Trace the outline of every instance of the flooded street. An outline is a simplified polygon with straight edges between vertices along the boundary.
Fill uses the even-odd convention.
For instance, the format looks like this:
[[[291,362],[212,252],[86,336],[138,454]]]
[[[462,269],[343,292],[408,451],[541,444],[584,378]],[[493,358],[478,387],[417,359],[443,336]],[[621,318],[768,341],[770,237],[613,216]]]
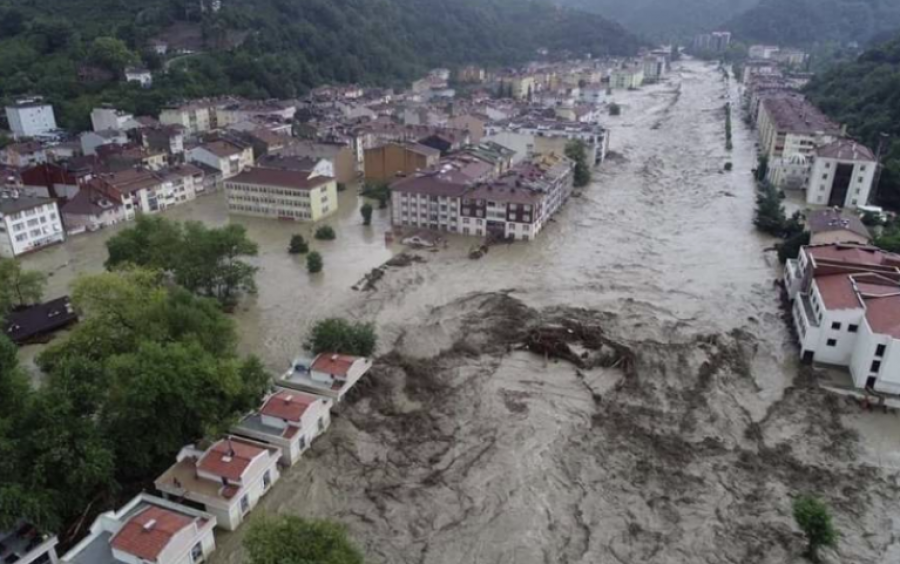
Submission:
[[[372,293],[350,288],[366,273],[402,249],[385,246],[386,210],[377,212],[373,227],[362,227],[355,192],[342,193],[336,241],[313,245],[325,256],[324,275],[308,276],[303,260],[286,254],[290,233],[310,234],[308,226],[240,219],[260,246],[259,292],[237,312],[246,352],[258,353],[274,371],[283,369],[317,319],[338,315],[377,322],[380,358],[367,382],[339,409],[332,426],[256,510],[345,521],[370,562],[440,564],[489,563],[799,563],[804,544],[791,518],[791,495],[814,492],[831,504],[841,536],[838,555],[829,552],[827,562],[879,563],[900,561],[900,520],[897,458],[878,451],[899,448],[897,415],[864,413],[852,402],[825,394],[799,368],[772,282],[780,276],[769,239],[753,231],[755,137],[735,115],[734,151],[725,151],[724,103],[740,108],[737,91],[715,67],[687,61],[677,65],[666,83],[615,95],[623,115],[609,119],[613,153],[580,198],[572,199],[534,243],[495,247],[479,262],[466,258],[472,239],[453,238],[448,249],[420,253],[426,262],[389,270]],[[25,266],[53,271],[49,295],[65,292],[74,275],[102,269],[104,232],[28,258]],[[516,350],[534,335],[558,337],[586,357],[577,365]],[[168,217],[220,223],[228,220],[220,194],[169,212]],[[215,564],[241,564],[244,529],[219,536]]]

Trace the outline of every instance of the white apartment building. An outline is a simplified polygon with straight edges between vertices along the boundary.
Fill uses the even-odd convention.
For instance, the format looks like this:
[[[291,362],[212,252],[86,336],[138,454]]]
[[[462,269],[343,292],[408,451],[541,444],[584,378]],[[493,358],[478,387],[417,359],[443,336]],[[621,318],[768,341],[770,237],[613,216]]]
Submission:
[[[643,64],[639,66],[620,68],[613,70],[610,76],[610,87],[614,89],[633,89],[640,88],[643,84],[645,76],[645,72]]]
[[[58,130],[53,107],[49,104],[44,103],[41,98],[30,98],[21,100],[5,108],[6,114],[10,129],[16,139],[24,137],[29,138],[42,136]]]
[[[816,149],[808,181],[806,199],[808,204],[825,205],[831,207],[843,207],[854,208],[867,205],[875,182],[878,165],[876,158],[870,149],[855,141],[848,139],[840,139]]]
[[[100,515],[91,526],[89,535],[62,557],[62,562],[66,564],[198,564],[205,561],[215,549],[214,528],[217,520],[213,515],[146,494],[141,494],[117,511],[109,511]]]
[[[91,119],[93,131],[98,132],[108,130],[117,130],[124,131],[138,127],[139,123],[134,120],[134,116],[126,112],[109,107],[100,107],[92,110],[91,115]]]
[[[248,437],[280,448],[282,453],[281,462],[283,466],[289,467],[296,463],[315,439],[327,429],[330,424],[330,411],[334,404],[332,399],[285,388],[277,388],[275,392],[267,397],[259,411],[244,418],[233,430],[235,434]]]
[[[195,162],[204,164],[221,172],[225,180],[239,174],[254,164],[254,158],[252,146],[248,145],[242,145],[226,140],[219,140],[200,145],[189,150],[186,155],[189,162]]]
[[[794,324],[799,337],[803,362],[817,362],[848,367],[856,387],[900,395],[900,274],[900,256],[869,247],[852,245],[825,245],[816,247],[804,247],[798,259],[787,263],[785,277],[786,288],[793,301]]]
[[[761,104],[757,122],[760,139],[760,153],[768,156],[771,169],[778,165],[776,160],[796,154],[812,157],[817,147],[832,142],[842,136],[841,128],[814,106],[802,98],[792,97],[765,98]]]
[[[335,213],[338,208],[337,185],[336,180],[329,176],[318,176],[314,172],[257,167],[253,167],[236,176],[225,181],[225,189],[227,198],[229,213],[276,219],[288,219],[296,221],[318,221]]]
[[[538,155],[564,155],[566,146],[571,140],[579,140],[585,143],[587,151],[588,161],[598,165],[604,161],[608,151],[610,138],[608,130],[599,124],[591,123],[570,123],[538,119],[526,118],[486,124],[484,141],[491,141],[517,152],[520,157],[528,158]]]
[[[65,232],[56,202],[50,199],[21,196],[16,192],[0,194],[0,257],[11,258],[65,241]]]
[[[185,499],[204,506],[206,511],[215,516],[216,525],[230,531],[237,529],[247,515],[280,477],[278,462],[282,454],[279,448],[247,439],[230,436],[217,442],[204,452],[192,445],[184,447],[178,455],[176,464],[155,481],[155,486],[166,498]]]
[[[166,108],[161,111],[159,118],[159,122],[164,125],[179,125],[185,128],[189,135],[195,135],[215,129],[215,108],[210,104],[198,103],[194,103],[170,108]]]

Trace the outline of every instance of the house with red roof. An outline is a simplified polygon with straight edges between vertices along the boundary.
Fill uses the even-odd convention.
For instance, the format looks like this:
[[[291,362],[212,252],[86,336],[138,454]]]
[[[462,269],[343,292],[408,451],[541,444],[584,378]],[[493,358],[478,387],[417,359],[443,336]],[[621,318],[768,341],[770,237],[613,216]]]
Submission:
[[[227,530],[235,530],[247,515],[280,477],[278,462],[282,453],[278,447],[240,437],[227,436],[204,451],[191,444],[183,448],[177,457],[177,462],[155,481],[155,486],[166,498],[177,501],[188,500],[201,505],[210,513],[216,517],[217,525]]]
[[[372,361],[366,358],[336,353],[326,352],[318,355],[312,359],[299,358],[294,360],[291,367],[277,383],[283,387],[307,392],[332,399],[340,402],[346,394],[372,366]]]
[[[61,562],[69,564],[193,564],[204,561],[216,548],[213,530],[216,524],[216,518],[210,514],[156,497],[145,494],[140,494],[119,510],[103,513],[92,524],[89,535],[62,557]]]
[[[900,394],[900,256],[867,246],[834,244],[803,247],[798,259],[790,262],[786,268],[785,281],[789,297],[793,302],[793,320],[800,341],[803,361],[848,367],[856,387],[885,393]]]
[[[330,412],[334,403],[333,399],[286,388],[276,388],[276,391],[266,398],[259,410],[243,418],[239,424],[232,429],[233,433],[266,443],[280,448],[282,453],[281,464],[288,467],[296,463],[315,438],[324,432],[330,424]]]

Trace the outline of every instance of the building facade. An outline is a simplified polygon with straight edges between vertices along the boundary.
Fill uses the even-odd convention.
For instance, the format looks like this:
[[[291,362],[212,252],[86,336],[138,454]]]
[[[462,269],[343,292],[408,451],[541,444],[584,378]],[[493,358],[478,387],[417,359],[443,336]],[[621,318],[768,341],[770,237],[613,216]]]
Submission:
[[[225,181],[225,189],[228,203],[229,213],[276,219],[287,219],[297,221],[318,221],[336,212],[338,208],[337,183],[333,177],[323,176],[316,176],[311,172],[256,167]]]
[[[41,137],[58,129],[53,108],[50,104],[44,103],[40,97],[20,100],[5,108],[6,114],[10,129],[15,138],[26,138]]]
[[[6,197],[0,192],[0,256],[11,258],[55,244],[63,242],[65,238],[65,232],[56,202],[50,199],[28,197],[12,194]]]

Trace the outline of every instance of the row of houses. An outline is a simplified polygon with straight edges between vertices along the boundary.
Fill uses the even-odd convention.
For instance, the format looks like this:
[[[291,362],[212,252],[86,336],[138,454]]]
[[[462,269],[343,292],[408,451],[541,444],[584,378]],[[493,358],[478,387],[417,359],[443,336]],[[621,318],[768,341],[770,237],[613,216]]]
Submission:
[[[845,208],[865,207],[873,198],[878,179],[879,157],[869,148],[847,136],[846,129],[833,121],[807,100],[797,89],[806,79],[787,79],[778,65],[769,61],[753,61],[744,70],[745,100],[751,121],[759,132],[759,152],[767,164],[766,180],[779,189],[804,191],[806,202],[811,205]]]
[[[329,428],[332,409],[373,366],[369,359],[332,353],[322,353],[310,359],[297,359],[276,384],[257,410],[245,416],[227,435],[207,446],[187,445],[177,455],[174,464],[154,481],[158,494],[141,493],[119,509],[106,512],[95,519],[86,537],[60,557],[56,552],[57,537],[46,535],[22,521],[8,531],[0,531],[0,562],[28,564],[193,564],[205,561],[216,548],[215,529],[235,531],[287,470],[298,462],[314,440]]]

